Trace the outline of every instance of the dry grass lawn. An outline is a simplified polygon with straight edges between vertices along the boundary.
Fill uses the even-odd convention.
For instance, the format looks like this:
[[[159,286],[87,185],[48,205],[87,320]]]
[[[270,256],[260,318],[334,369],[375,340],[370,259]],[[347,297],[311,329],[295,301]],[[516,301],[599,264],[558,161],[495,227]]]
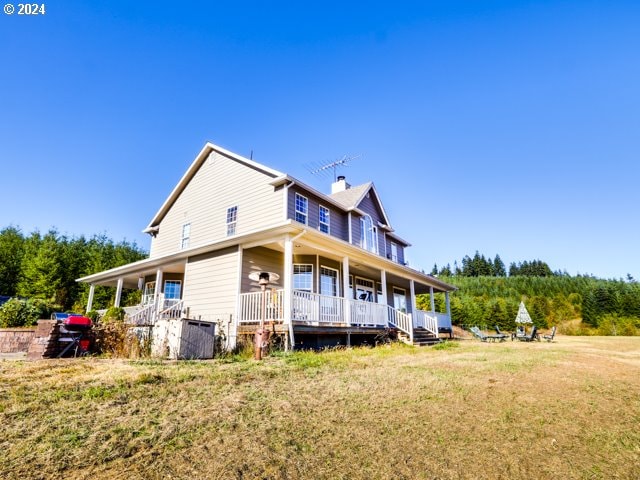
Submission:
[[[403,346],[274,356],[261,363],[241,359],[198,362],[126,361],[99,359],[57,360],[36,362],[0,361],[0,479],[58,478],[93,479],[252,479],[256,478],[311,479],[547,479],[640,479],[640,337],[563,337],[554,343],[520,343],[484,344],[474,341],[460,341],[441,348],[415,348]]]

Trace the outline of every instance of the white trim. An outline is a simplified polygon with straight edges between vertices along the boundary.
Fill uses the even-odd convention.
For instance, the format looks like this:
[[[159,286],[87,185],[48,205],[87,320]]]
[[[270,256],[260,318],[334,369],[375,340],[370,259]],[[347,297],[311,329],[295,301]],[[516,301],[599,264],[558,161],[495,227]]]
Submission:
[[[229,337],[227,340],[228,349],[234,349],[237,343],[237,332],[239,324],[239,318],[241,307],[241,298],[240,296],[242,283],[243,263],[243,253],[244,249],[242,245],[238,245],[237,279],[237,290],[235,312]]]
[[[351,212],[348,212],[348,243],[353,244],[352,229],[352,216]]]

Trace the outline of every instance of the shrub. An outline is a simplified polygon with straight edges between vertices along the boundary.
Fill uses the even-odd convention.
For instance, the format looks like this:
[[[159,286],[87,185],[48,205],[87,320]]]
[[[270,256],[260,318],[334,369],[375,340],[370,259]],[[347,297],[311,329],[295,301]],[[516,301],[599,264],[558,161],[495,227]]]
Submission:
[[[0,328],[26,327],[35,325],[39,319],[49,318],[56,307],[42,300],[36,299],[24,299],[12,298],[0,307]]]
[[[109,308],[105,313],[101,319],[102,322],[107,323],[114,321],[119,322],[123,322],[125,315],[125,311],[123,308],[114,306]]]

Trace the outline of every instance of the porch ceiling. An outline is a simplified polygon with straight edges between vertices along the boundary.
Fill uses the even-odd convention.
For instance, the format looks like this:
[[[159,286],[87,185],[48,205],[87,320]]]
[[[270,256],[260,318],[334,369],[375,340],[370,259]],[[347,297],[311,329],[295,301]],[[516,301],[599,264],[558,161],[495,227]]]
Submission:
[[[116,287],[119,278],[123,279],[123,288],[137,289],[139,278],[157,274],[157,267],[140,266],[140,268],[135,270],[125,272],[105,278],[99,280],[91,283],[95,285]],[[174,263],[162,266],[163,273],[184,273],[185,269],[185,263],[184,262]]]

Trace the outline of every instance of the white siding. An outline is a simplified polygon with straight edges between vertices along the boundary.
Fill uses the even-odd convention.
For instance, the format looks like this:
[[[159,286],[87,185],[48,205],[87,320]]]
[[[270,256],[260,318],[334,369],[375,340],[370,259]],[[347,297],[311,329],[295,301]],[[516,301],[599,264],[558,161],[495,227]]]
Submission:
[[[152,241],[150,254],[151,258],[173,253],[181,249],[182,226],[186,223],[190,223],[190,233],[189,248],[196,247],[227,238],[226,221],[227,208],[238,205],[238,214],[236,231],[238,235],[270,226],[282,220],[282,192],[274,192],[274,187],[268,184],[274,178],[251,167],[214,152],[202,165],[176,200],[160,223],[157,237]]]
[[[236,300],[238,293],[238,248],[231,248],[194,257],[189,259],[185,274],[185,284],[183,297],[185,307],[189,309],[189,317],[193,319],[200,319],[210,321],[222,319],[228,319],[230,315],[235,313]]]

